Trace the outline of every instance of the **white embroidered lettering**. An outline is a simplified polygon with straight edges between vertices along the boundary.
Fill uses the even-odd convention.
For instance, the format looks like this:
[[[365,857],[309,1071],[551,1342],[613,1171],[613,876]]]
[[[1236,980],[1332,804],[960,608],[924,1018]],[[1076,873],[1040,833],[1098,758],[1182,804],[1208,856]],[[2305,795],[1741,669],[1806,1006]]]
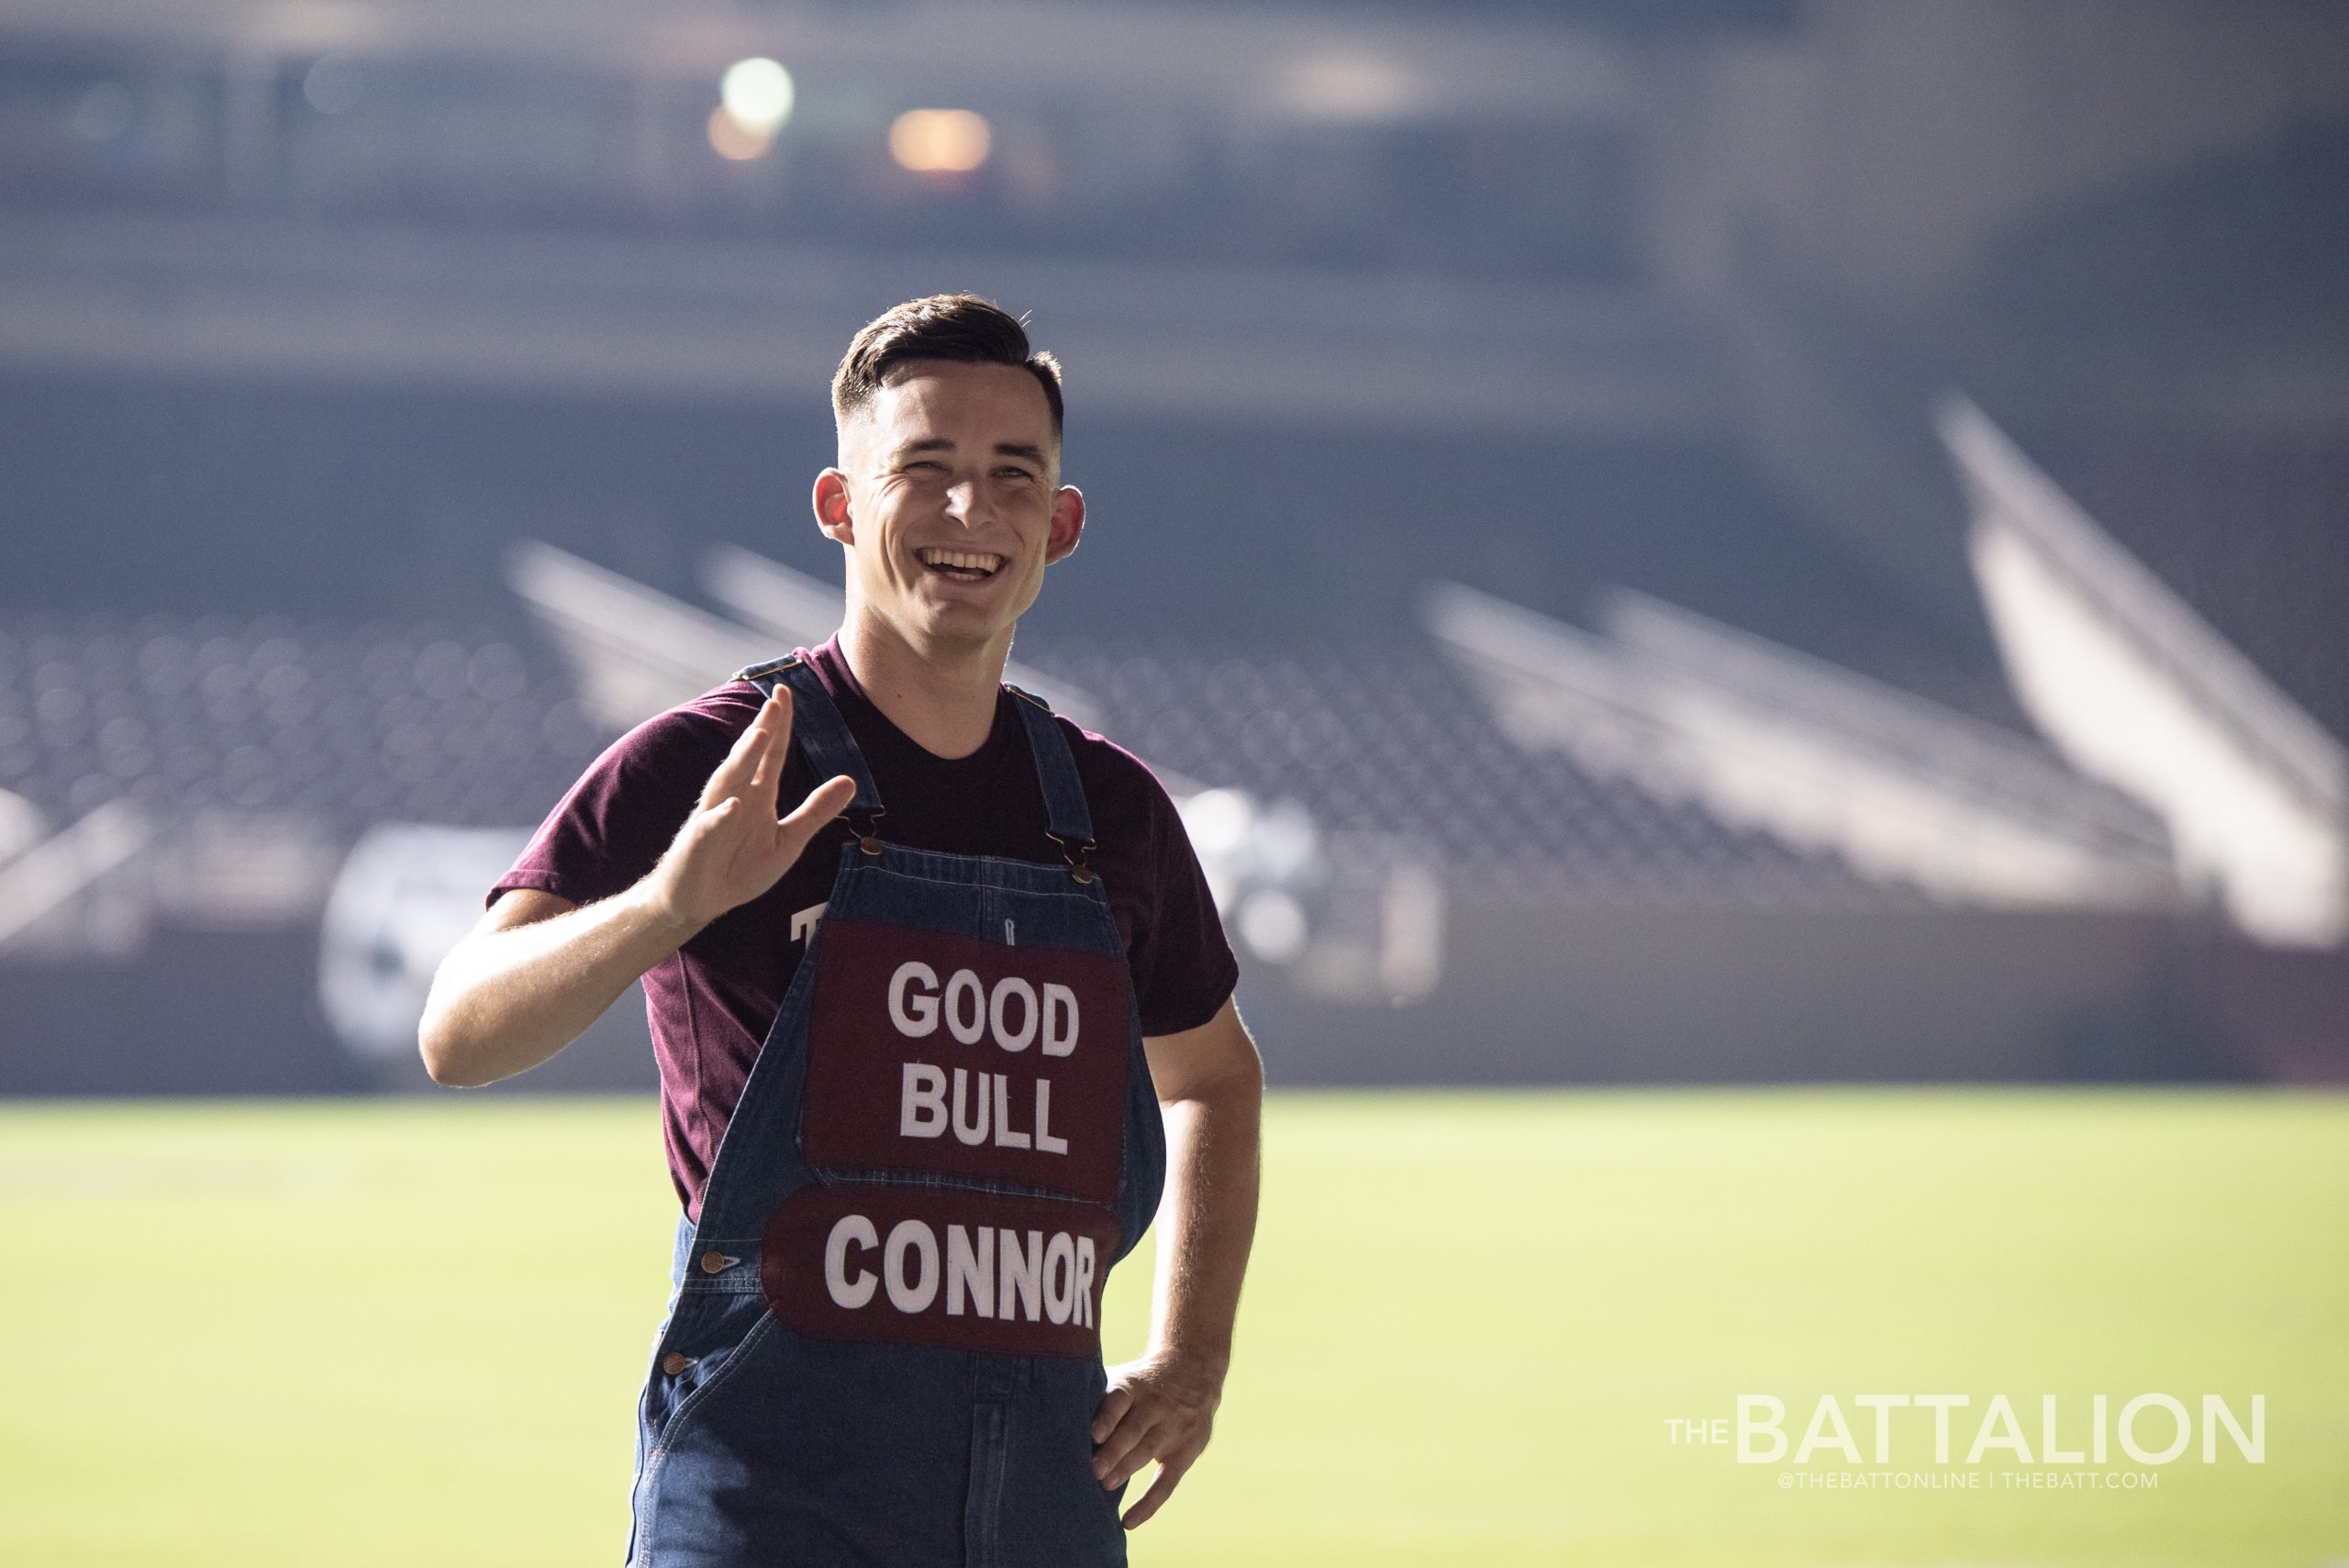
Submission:
[[[966,1145],[977,1146],[986,1141],[989,1127],[989,1104],[988,1081],[991,1075],[984,1073],[977,1074],[977,1109],[975,1124],[969,1121],[965,1118],[966,1089],[972,1076],[966,1069],[958,1067],[953,1070],[953,1129],[957,1140]]]
[[[1009,1112],[1009,1081],[1008,1075],[993,1074],[995,1089],[995,1144],[999,1147],[1024,1149],[1030,1147],[1030,1139],[1026,1132],[1016,1132],[1011,1129]]]
[[[970,1307],[980,1318],[994,1317],[994,1229],[981,1226],[974,1234],[963,1225],[948,1226],[946,1314],[956,1317],[964,1314],[966,1292]]]
[[[954,1039],[964,1045],[977,1043],[985,1030],[986,1006],[981,983],[972,970],[956,970],[947,984],[944,1005],[947,1027]],[[969,1019],[965,1022],[960,998],[969,997]]]
[[[1024,978],[1010,975],[997,982],[990,996],[989,1021],[997,1043],[1007,1051],[1017,1052],[1025,1049],[1036,1035],[1039,1019],[1037,996],[1034,987]],[[1007,1002],[1016,998],[1019,1002],[1019,1029],[1015,1032],[1006,1026]]]
[[[1046,982],[1042,988],[1041,1010],[1043,1056],[1068,1056],[1076,1046],[1079,1025],[1079,1010],[1076,995],[1072,988],[1060,983]]]
[[[1066,1140],[1050,1133],[1049,1125],[1050,1081],[1040,1078],[1036,1083],[1036,1110],[1033,1138],[1035,1150],[1041,1152],[1066,1154],[1068,1148]]]
[[[900,1312],[917,1314],[929,1307],[937,1295],[939,1283],[939,1255],[934,1232],[921,1220],[908,1218],[899,1222],[891,1231],[884,1254],[884,1279],[890,1301]],[[918,1273],[913,1279],[907,1279],[905,1264],[908,1252],[918,1258]]]
[[[863,1307],[873,1298],[878,1281],[870,1269],[860,1267],[853,1280],[847,1273],[847,1251],[851,1245],[868,1250],[879,1245],[879,1238],[872,1222],[863,1215],[845,1215],[833,1225],[827,1240],[824,1261],[826,1286],[833,1302],[851,1310]]]
[[[907,1062],[903,1065],[900,1136],[915,1138],[937,1138],[943,1133],[948,1124],[945,1100],[946,1077],[941,1068],[924,1062]]]
[[[997,1262],[998,1294],[997,1317],[1001,1319],[1015,1319],[1015,1297],[1028,1321],[1037,1320],[1041,1315],[1041,1269],[1045,1247],[1041,1230],[1028,1230],[1028,1247],[1023,1254],[1018,1231],[1001,1229],[998,1232]]]
[[[936,1030],[939,1010],[936,973],[930,966],[916,960],[900,964],[893,975],[887,993],[888,1010],[894,1024],[900,1033],[916,1039],[927,1036]],[[908,985],[917,983],[926,989],[908,997]]]
[[[1044,1307],[1047,1318],[1054,1324],[1067,1324],[1074,1308],[1075,1263],[1073,1239],[1064,1231],[1053,1235],[1046,1250],[1042,1273]]]

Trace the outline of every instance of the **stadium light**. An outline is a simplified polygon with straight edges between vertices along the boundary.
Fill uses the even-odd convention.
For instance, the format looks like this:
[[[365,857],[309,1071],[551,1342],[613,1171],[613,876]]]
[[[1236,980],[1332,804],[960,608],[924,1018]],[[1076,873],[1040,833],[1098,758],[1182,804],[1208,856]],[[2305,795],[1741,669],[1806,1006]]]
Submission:
[[[721,100],[725,112],[746,131],[763,132],[769,139],[789,119],[796,99],[795,84],[789,73],[778,61],[767,57],[751,57],[737,61],[728,68],[721,80]]]
[[[907,171],[928,173],[960,173],[976,169],[987,160],[991,145],[991,129],[984,117],[969,110],[924,108],[907,111],[896,118],[889,134],[889,148],[895,160]]]

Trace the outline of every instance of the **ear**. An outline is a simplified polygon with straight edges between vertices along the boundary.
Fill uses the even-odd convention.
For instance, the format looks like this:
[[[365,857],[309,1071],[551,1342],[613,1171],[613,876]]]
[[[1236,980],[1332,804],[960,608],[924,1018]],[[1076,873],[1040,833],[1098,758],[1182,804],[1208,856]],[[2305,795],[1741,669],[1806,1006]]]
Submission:
[[[829,539],[844,546],[853,547],[853,525],[850,504],[849,482],[846,474],[838,467],[828,467],[818,474],[814,484],[812,501],[818,529]]]
[[[1045,559],[1048,564],[1063,560],[1074,551],[1080,540],[1085,519],[1085,506],[1081,493],[1075,486],[1062,486],[1053,500]]]

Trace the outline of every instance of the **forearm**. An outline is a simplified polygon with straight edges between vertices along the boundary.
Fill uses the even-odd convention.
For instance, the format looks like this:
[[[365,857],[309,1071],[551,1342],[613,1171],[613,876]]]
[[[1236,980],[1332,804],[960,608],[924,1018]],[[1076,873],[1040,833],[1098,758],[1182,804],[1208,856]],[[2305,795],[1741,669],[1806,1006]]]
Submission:
[[[1163,1106],[1169,1154],[1167,1187],[1161,1207],[1150,1353],[1198,1359],[1220,1367],[1228,1363],[1242,1282],[1252,1242],[1258,1204],[1261,1081],[1245,1076]]]
[[[619,895],[513,929],[473,932],[451,952],[436,974],[419,1028],[419,1045],[429,1073],[442,1084],[474,1087],[517,1074],[546,1061],[572,1042],[646,971],[672,955],[696,928],[664,913],[643,884]]]

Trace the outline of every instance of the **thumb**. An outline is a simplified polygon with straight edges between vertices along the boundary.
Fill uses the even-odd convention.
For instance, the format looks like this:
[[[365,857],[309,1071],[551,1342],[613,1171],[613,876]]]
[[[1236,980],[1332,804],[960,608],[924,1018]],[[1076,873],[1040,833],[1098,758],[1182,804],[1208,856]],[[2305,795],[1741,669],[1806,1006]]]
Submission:
[[[820,828],[845,809],[857,792],[855,782],[845,774],[830,778],[809,794],[804,802],[778,823],[778,839],[796,848],[803,846]]]

